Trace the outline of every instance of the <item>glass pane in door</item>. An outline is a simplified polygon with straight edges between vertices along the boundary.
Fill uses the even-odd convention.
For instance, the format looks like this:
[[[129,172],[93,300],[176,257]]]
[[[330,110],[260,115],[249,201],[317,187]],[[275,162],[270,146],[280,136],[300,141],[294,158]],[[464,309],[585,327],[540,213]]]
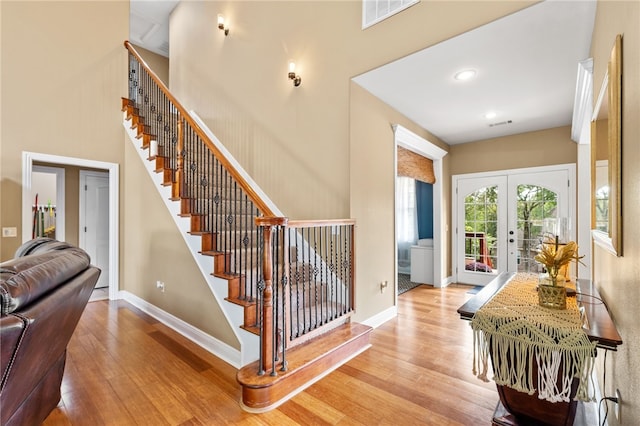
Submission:
[[[487,273],[498,269],[497,247],[498,201],[498,186],[490,186],[479,189],[465,197],[465,226],[464,243],[465,271]]]
[[[517,186],[517,257],[517,272],[532,272],[537,273],[542,272],[541,266],[534,260],[537,250],[543,239],[543,223],[546,218],[559,218],[558,205],[558,194],[555,192],[541,186],[525,184],[521,184]]]

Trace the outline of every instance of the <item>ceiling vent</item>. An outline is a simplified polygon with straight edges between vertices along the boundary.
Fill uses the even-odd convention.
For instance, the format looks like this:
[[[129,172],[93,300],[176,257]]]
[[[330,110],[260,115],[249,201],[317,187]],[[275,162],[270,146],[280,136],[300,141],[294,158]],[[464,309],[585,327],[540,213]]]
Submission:
[[[363,0],[362,10],[363,14],[362,29],[364,29],[381,21],[415,4],[421,0]]]
[[[164,41],[159,47],[159,51],[160,50],[165,53],[166,53],[167,57],[169,54],[169,43],[168,41]]]
[[[510,124],[512,123],[512,120],[508,120],[506,121],[498,122],[489,124],[489,127],[493,127]]]

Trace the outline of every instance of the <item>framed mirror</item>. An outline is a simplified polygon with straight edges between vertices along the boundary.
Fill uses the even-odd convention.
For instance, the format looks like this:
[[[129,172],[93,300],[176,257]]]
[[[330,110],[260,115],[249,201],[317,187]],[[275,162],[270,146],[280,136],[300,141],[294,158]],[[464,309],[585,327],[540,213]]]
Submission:
[[[611,54],[607,70],[594,110],[591,127],[592,208],[592,233],[594,242],[617,256],[622,256],[622,200],[621,193],[622,177],[621,162],[622,132],[621,116],[622,100],[622,35],[617,35]]]

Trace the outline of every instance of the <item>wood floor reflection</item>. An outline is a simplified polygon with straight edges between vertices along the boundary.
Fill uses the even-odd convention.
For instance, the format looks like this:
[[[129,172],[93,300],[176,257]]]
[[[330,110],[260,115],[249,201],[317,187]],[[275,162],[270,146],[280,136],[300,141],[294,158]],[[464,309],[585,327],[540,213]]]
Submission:
[[[372,347],[276,409],[264,414],[248,414],[239,407],[240,389],[235,379],[235,369],[125,302],[98,301],[89,303],[69,346],[61,403],[44,422],[45,426],[62,425],[220,425],[224,424],[279,425],[489,425],[498,399],[494,384],[482,382],[472,375],[472,337],[468,322],[459,319],[456,309],[468,299],[468,286],[452,285],[445,289],[420,286],[398,297],[398,317],[374,330],[371,337]]]

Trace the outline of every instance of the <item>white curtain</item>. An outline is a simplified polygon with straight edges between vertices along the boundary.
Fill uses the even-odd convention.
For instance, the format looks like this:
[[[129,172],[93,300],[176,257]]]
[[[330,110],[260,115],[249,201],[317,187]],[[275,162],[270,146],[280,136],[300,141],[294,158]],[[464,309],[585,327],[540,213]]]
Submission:
[[[398,270],[402,273],[408,273],[410,270],[410,247],[416,244],[418,239],[417,211],[416,200],[415,180],[407,177],[397,177],[396,197],[397,219],[398,233],[397,237],[398,253]]]

